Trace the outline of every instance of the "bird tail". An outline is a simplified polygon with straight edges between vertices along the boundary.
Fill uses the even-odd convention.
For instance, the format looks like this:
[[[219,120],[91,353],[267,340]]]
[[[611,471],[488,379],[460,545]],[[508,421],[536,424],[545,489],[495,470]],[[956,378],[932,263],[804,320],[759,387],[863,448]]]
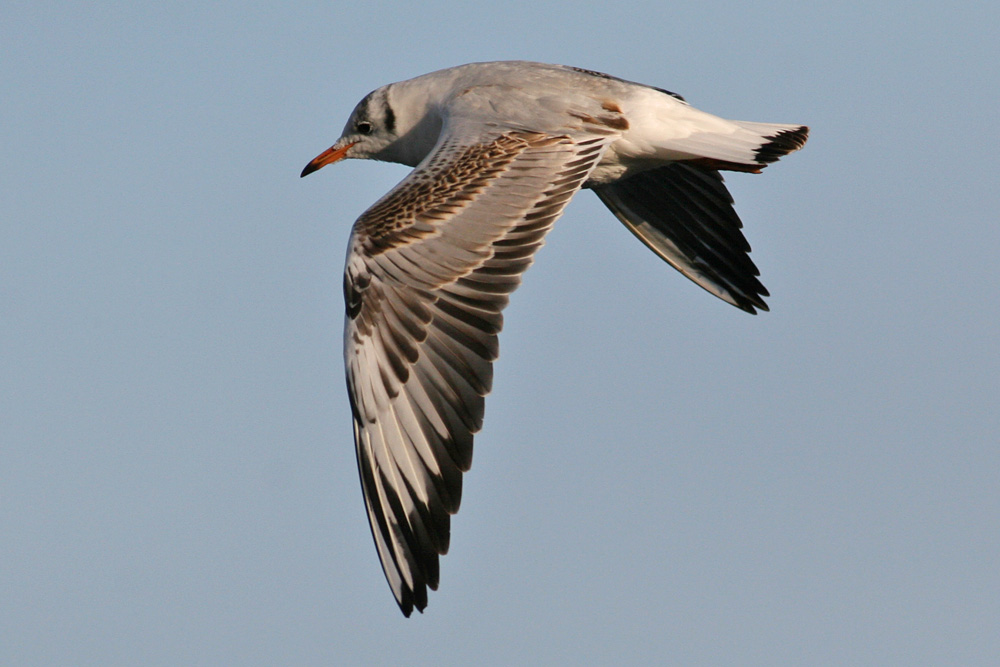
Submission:
[[[672,142],[670,149],[687,154],[680,160],[710,169],[758,173],[769,164],[804,146],[808,138],[809,128],[801,125],[777,124],[742,121],[728,121],[732,131],[697,132],[681,140]]]

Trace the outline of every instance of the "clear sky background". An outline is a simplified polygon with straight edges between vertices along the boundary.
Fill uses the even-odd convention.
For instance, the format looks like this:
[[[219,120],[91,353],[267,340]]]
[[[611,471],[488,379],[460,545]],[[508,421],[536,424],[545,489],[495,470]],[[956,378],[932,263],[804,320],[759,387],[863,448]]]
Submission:
[[[1000,187],[998,177],[1000,77],[996,3],[866,2],[368,2],[351,3],[3,3],[0,27],[0,665],[608,664],[620,661],[711,665],[1000,665]],[[378,85],[465,62],[517,58],[583,66],[676,91],[700,108],[735,119],[809,124],[810,144],[758,176],[728,176],[773,312],[751,317],[701,291],[644,248],[586,191],[573,200],[508,309],[495,383],[438,590],[424,615],[402,618],[380,571],[360,495],[341,357],[343,257],[352,220],[407,172],[401,166],[349,161],[300,181],[302,166],[336,139],[355,102]]]

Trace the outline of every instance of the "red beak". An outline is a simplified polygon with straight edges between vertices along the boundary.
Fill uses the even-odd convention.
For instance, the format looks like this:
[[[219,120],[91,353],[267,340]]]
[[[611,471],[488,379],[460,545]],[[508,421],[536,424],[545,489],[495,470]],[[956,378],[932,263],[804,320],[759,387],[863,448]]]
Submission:
[[[300,177],[304,177],[318,170],[327,165],[338,161],[344,158],[349,150],[356,142],[352,142],[340,147],[334,146],[328,149],[309,162],[303,170]]]

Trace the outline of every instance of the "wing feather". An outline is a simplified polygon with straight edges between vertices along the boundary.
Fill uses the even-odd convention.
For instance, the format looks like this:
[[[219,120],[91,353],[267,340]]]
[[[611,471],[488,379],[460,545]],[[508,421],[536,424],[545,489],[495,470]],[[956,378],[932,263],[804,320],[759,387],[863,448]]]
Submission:
[[[750,246],[742,232],[742,223],[732,206],[733,200],[718,171],[676,162],[608,184],[594,187],[594,191],[611,211],[646,245],[692,281],[718,297],[750,313],[769,309],[762,299],[769,294],[758,279],[759,271],[749,256]]]
[[[359,473],[374,540],[388,582],[404,615],[426,607],[427,588],[436,589],[439,579],[439,555],[448,552],[451,515],[459,509],[463,474],[471,466],[473,436],[481,427],[503,320],[501,312],[555,220],[595,167],[611,135],[497,131],[491,136],[466,138],[457,122],[425,161],[355,222],[345,273],[345,362],[354,420]]]

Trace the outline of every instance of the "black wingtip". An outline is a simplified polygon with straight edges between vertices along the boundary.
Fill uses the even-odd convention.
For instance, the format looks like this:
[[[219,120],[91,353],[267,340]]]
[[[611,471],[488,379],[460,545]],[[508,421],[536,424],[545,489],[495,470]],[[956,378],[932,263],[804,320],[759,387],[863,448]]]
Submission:
[[[770,309],[766,302],[763,301],[763,297],[769,296],[766,289],[761,289],[759,293],[751,295],[747,294],[737,294],[729,293],[733,300],[728,299],[724,299],[729,303],[739,309],[752,315],[756,315],[760,312],[768,312]]]
[[[397,603],[404,617],[409,618],[412,616],[414,609],[421,614],[423,614],[426,607],[426,601],[422,606],[414,603],[413,599],[406,599],[402,601],[397,600]]]

